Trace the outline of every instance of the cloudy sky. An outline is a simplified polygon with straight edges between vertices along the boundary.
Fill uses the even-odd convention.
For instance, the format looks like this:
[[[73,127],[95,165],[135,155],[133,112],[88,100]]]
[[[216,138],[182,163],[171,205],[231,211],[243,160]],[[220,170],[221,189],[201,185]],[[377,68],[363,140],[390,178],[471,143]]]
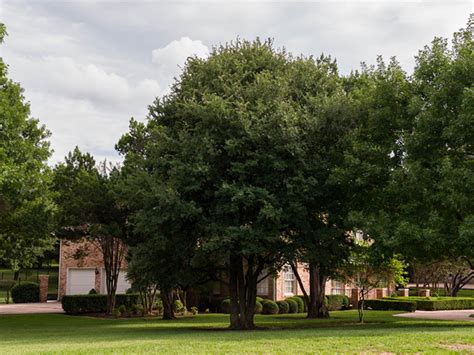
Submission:
[[[386,57],[396,55],[407,72],[413,68],[413,55],[436,36],[450,37],[452,33],[466,24],[469,14],[474,11],[474,1],[334,1],[244,1],[240,2],[224,1],[94,1],[0,0],[0,21],[6,24],[9,35],[0,50],[0,55],[9,65],[10,77],[22,84],[27,99],[31,104],[32,115],[40,120],[52,133],[51,141],[54,152],[51,163],[59,161],[76,145],[102,159],[119,160],[113,146],[127,129],[130,116],[143,120],[154,97],[163,95],[189,55],[206,56],[212,46],[238,38],[248,39],[272,37],[278,46],[284,46],[295,54],[318,55],[323,52],[336,57],[342,73],[358,68],[361,60],[373,64],[378,53]]]

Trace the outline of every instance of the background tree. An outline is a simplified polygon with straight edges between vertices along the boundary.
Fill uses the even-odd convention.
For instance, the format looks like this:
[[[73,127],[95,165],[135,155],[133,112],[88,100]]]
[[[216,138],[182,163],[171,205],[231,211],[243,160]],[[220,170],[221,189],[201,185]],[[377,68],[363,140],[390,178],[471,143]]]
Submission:
[[[347,260],[352,242],[346,231],[345,220],[349,211],[346,204],[347,196],[339,181],[335,181],[332,176],[344,161],[344,151],[347,136],[355,124],[350,100],[343,88],[341,79],[338,74],[336,63],[329,57],[322,56],[316,60],[300,58],[292,63],[290,90],[293,97],[300,133],[298,139],[299,147],[294,152],[294,159],[298,164],[298,169],[294,169],[295,173],[287,182],[287,211],[289,231],[288,235],[290,256],[289,260],[308,305],[308,318],[325,317],[329,316],[325,301],[325,287],[328,277],[333,277],[337,274],[339,266]],[[296,266],[297,262],[305,262],[310,278],[309,289],[306,290]]]
[[[270,42],[252,42],[240,41],[216,48],[206,60],[190,58],[179,80],[172,88],[171,94],[151,105],[147,131],[143,136],[148,138],[145,148],[145,164],[141,173],[150,190],[164,196],[157,201],[155,215],[165,212],[164,221],[177,221],[181,215],[184,220],[192,219],[190,237],[199,250],[214,259],[225,260],[231,297],[231,327],[235,329],[254,329],[253,322],[257,281],[263,270],[275,267],[281,260],[284,243],[282,235],[285,229],[282,217],[287,180],[296,166],[293,162],[294,151],[298,148],[295,143],[300,132],[295,124],[295,114],[288,91],[288,57],[285,52],[275,50]],[[166,211],[159,206],[166,201],[168,193],[176,199],[177,208]],[[131,157],[141,154],[139,149],[133,148]],[[161,234],[166,233],[161,226],[155,230]],[[179,228],[187,227],[180,222]],[[151,219],[153,212],[152,208],[149,212]]]
[[[86,240],[99,250],[102,256],[106,275],[107,305],[107,314],[111,314],[115,306],[115,297],[119,273],[127,251],[125,241],[128,235],[127,216],[128,212],[124,207],[117,193],[118,186],[120,181],[120,173],[118,169],[107,166],[105,161],[101,166],[97,166],[93,157],[87,153],[83,154],[76,146],[74,151],[67,156],[64,163],[58,164],[55,169],[55,175],[54,179],[55,189],[59,194],[57,201],[60,211],[60,235],[65,238],[71,238],[75,240]]]
[[[50,133],[44,126],[40,126],[39,121],[30,117],[30,108],[23,95],[23,91],[20,85],[8,79],[7,65],[0,58],[0,261],[15,271],[16,279],[20,268],[32,267],[43,254],[54,247],[55,238],[52,232],[54,228],[54,216],[56,209],[51,188],[51,172],[47,165],[47,161],[51,154],[48,139]],[[0,45],[6,34],[4,25],[0,23]]]
[[[474,277],[473,262],[474,240],[473,207],[474,157],[473,153],[474,131],[474,110],[473,81],[474,56],[472,36],[470,32],[455,33],[452,48],[444,39],[435,39],[431,45],[424,48],[416,58],[416,66],[409,88],[404,90],[401,86],[398,94],[409,98],[403,109],[391,112],[405,112],[405,128],[399,131],[399,139],[391,138],[395,144],[391,158],[397,164],[378,165],[389,178],[377,188],[381,203],[375,203],[379,211],[372,214],[365,214],[365,231],[371,231],[373,236],[390,248],[404,254],[408,259],[426,263],[448,258],[454,262],[464,259],[470,266],[470,271],[453,278],[455,284],[451,288],[451,295],[456,295],[458,290]],[[372,131],[379,132],[380,128]]]
[[[351,283],[359,289],[359,300],[357,305],[360,323],[364,323],[364,314],[365,300],[373,289],[386,286],[393,282],[398,285],[405,285],[407,281],[405,278],[405,264],[399,256],[391,257],[386,257],[383,252],[374,245],[372,241],[355,238],[355,246],[351,253],[348,263],[346,263],[344,269],[347,282]]]

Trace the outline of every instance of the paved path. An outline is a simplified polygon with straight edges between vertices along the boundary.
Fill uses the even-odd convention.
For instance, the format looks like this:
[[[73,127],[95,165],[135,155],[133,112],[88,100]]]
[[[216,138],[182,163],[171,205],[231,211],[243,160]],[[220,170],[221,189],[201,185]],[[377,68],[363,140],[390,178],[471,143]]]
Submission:
[[[395,316],[401,317],[414,318],[424,319],[443,320],[461,320],[474,321],[474,318],[468,317],[472,314],[474,314],[474,309],[472,310],[456,310],[434,311],[417,311],[410,313],[396,314]]]
[[[64,313],[61,306],[61,302],[51,301],[53,302],[41,303],[15,304],[0,305],[0,315],[13,314],[34,314],[57,313]]]

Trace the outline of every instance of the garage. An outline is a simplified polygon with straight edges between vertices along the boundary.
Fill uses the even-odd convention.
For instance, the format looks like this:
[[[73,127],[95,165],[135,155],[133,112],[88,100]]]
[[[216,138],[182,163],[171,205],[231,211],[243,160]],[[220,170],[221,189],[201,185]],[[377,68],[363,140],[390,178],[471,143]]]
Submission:
[[[86,268],[82,269],[76,268],[69,269],[67,292],[68,295],[88,294],[91,289],[95,287],[95,269],[93,268],[90,269]]]
[[[126,272],[127,271],[123,270],[119,272],[119,274],[117,282],[117,288],[116,293],[119,294],[124,294],[131,286],[130,282],[126,279]],[[105,268],[102,268],[101,287],[101,292],[102,294],[106,294],[106,277]]]

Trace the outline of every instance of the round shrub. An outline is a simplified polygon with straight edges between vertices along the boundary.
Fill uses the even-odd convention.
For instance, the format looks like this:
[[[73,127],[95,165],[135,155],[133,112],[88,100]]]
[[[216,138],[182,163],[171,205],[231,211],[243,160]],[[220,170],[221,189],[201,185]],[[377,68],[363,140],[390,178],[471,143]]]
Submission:
[[[348,296],[344,296],[343,301],[342,300],[343,307],[342,309],[346,310],[350,308],[350,301]]]
[[[297,312],[295,313],[303,313],[304,311],[304,302],[300,297],[294,296],[293,297],[287,298],[287,300],[290,299],[294,300],[297,304]]]
[[[298,313],[298,306],[297,302],[293,299],[291,298],[289,298],[285,300],[288,304],[289,306],[289,312],[287,313]]]
[[[24,282],[14,286],[11,290],[11,296],[14,303],[32,303],[39,302],[39,288],[38,284],[31,282]]]
[[[89,295],[96,294],[97,294],[97,292],[93,287],[88,293]]]
[[[303,303],[303,312],[307,312],[307,305],[306,303],[303,295],[296,295],[298,296],[293,296],[300,299],[301,299]]]
[[[261,302],[261,303],[265,300],[261,297],[257,296],[256,299],[256,301]]]
[[[220,312],[223,313],[229,314],[230,312],[230,307],[231,303],[229,298],[225,298],[227,299],[222,300],[220,307]]]
[[[270,300],[267,300],[263,303],[262,314],[277,314],[279,313],[279,309],[278,304]]]
[[[288,302],[284,300],[281,300],[276,302],[277,306],[278,305],[280,315],[281,314],[287,314],[289,311],[289,306]]]
[[[256,301],[254,314],[258,314],[262,313],[263,306],[261,302],[257,301]]]

